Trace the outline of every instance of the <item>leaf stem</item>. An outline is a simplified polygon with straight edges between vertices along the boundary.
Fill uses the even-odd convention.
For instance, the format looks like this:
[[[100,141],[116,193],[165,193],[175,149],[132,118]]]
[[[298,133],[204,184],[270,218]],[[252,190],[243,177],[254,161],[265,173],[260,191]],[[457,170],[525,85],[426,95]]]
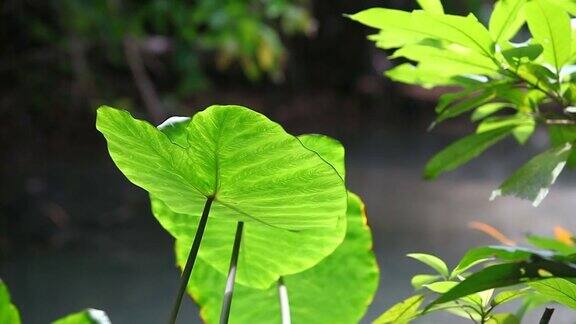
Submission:
[[[554,308],[549,308],[547,307],[544,312],[539,322],[541,324],[547,324],[550,322],[552,315],[554,311]]]
[[[231,257],[229,270],[226,283],[221,312],[220,319],[220,324],[227,324],[229,319],[231,305],[233,294],[238,258],[242,236],[244,222],[238,222],[237,225],[234,243]]]
[[[185,267],[182,273],[179,290],[168,323],[172,324],[176,323],[177,318],[183,296],[186,290],[188,283],[200,245],[206,225],[209,213],[214,197],[208,197],[205,204],[202,214],[186,263]]]
[[[291,316],[290,311],[288,291],[283,279],[283,277],[279,277],[278,282],[278,288],[280,305],[281,315],[281,323],[284,324],[291,324]]]

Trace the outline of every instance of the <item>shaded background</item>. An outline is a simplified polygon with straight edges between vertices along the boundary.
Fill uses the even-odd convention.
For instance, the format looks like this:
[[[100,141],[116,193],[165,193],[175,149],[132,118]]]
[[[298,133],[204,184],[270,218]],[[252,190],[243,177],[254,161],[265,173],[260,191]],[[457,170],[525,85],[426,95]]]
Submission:
[[[106,310],[114,323],[158,323],[166,320],[179,279],[172,251],[172,239],[152,218],[146,193],[128,182],[110,160],[103,139],[94,127],[96,106],[106,104],[130,110],[135,116],[158,122],[171,115],[190,115],[212,104],[241,104],[264,113],[293,133],[323,133],[341,140],[347,148],[348,186],[365,200],[374,237],[374,246],[382,272],[379,291],[365,321],[411,293],[409,279],[427,268],[405,257],[406,252],[434,253],[453,265],[467,249],[493,240],[467,227],[474,220],[492,224],[518,241],[527,233],[550,235],[555,224],[574,229],[573,206],[574,176],[566,173],[537,210],[527,202],[510,199],[488,202],[489,193],[512,171],[547,145],[546,135],[539,131],[522,149],[510,141],[499,145],[472,163],[433,182],[421,181],[420,172],[427,159],[448,143],[474,129],[466,120],[452,121],[427,134],[437,96],[448,89],[425,90],[390,82],[381,75],[392,63],[365,38],[371,31],[341,16],[375,6],[414,9],[414,1],[240,1],[135,1],[107,0],[25,1],[7,0],[0,3],[0,120],[0,277],[7,283],[26,323],[46,323],[68,313],[89,307]],[[490,1],[446,1],[449,13],[475,12],[482,20],[489,11]],[[180,318],[197,318],[195,306],[187,299]],[[437,316],[421,321],[438,323],[461,322],[457,317]]]

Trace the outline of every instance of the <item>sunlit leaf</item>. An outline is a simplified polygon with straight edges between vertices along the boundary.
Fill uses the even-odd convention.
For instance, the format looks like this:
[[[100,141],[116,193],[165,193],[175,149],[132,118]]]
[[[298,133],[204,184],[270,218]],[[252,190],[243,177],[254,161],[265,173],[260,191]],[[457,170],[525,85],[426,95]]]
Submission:
[[[118,167],[130,181],[143,188],[165,203],[175,212],[199,216],[207,197],[215,197],[209,217],[240,221],[261,223],[281,228],[296,230],[319,227],[335,226],[339,217],[345,213],[346,203],[346,193],[343,180],[332,166],[320,158],[318,154],[304,147],[297,138],[285,132],[282,127],[258,113],[240,106],[213,106],[194,115],[186,128],[188,146],[184,148],[170,141],[164,133],[146,122],[134,119],[128,112],[106,107],[98,109],[97,127],[106,137],[110,154]]]
[[[518,298],[523,297],[527,294],[527,289],[525,288],[523,289],[506,290],[499,293],[492,299],[491,304],[493,306],[495,306],[503,304],[514,300]]]
[[[565,255],[570,255],[576,253],[576,247],[571,246],[561,241],[552,238],[533,235],[527,235],[527,241],[536,247],[543,249],[555,251]]]
[[[347,219],[348,223],[345,241],[334,252],[312,268],[302,272],[283,277],[289,299],[290,311],[293,323],[357,323],[361,319],[375,294],[378,282],[378,269],[372,247],[371,233],[366,223],[363,204],[357,196],[350,192]],[[281,323],[280,316],[278,288],[274,286],[264,290],[256,289],[236,284],[229,323]],[[209,324],[219,322],[220,312],[226,277],[200,259],[193,272],[188,288],[192,296],[199,305],[202,319]],[[185,263],[188,247],[177,241],[176,248],[178,264],[182,267]],[[240,259],[244,248],[240,248]],[[238,271],[243,266],[239,264]]]
[[[545,60],[556,68],[556,72],[558,73],[563,64],[571,57],[571,30],[570,17],[564,10],[548,1],[542,0],[530,0],[525,7],[525,13],[529,28],[536,42],[544,47],[543,55]]]
[[[550,187],[554,182],[563,169],[571,152],[572,147],[569,143],[564,145],[550,149],[536,156],[520,168],[511,176],[496,190],[492,193],[491,200],[495,199],[496,197],[509,195],[532,201],[534,206],[538,206],[547,195]]]
[[[543,295],[548,298],[552,300],[572,308],[576,309],[576,284],[572,281],[561,278],[552,278],[534,282],[529,283],[529,286]]]
[[[92,309],[87,309],[80,312],[68,315],[63,318],[57,320],[52,323],[54,324],[112,324],[106,313],[100,310]]]
[[[296,231],[289,231],[256,223],[244,223],[242,246],[242,252],[236,277],[236,282],[255,288],[266,289],[277,280],[280,276],[300,272],[313,266],[328,255],[332,253],[344,238],[346,230],[346,222],[345,217],[340,217],[337,226],[333,227]],[[222,274],[227,274],[236,228],[236,221],[232,220],[214,218],[209,220],[206,226],[201,247],[198,256]],[[153,213],[163,227],[167,230],[178,240],[180,245],[191,246],[200,218],[196,215],[182,214],[173,212],[161,201],[155,197],[151,197]],[[344,150],[340,143],[328,137],[319,135],[304,135],[297,138],[306,147],[318,153],[320,157],[329,163],[344,177]]]
[[[485,246],[468,250],[466,254],[462,258],[457,266],[452,272],[451,277],[454,277],[464,272],[473,266],[488,260],[496,259],[504,261],[520,261],[529,260],[534,255],[539,255],[543,257],[548,257],[552,254],[542,254],[542,252],[520,247],[500,246]]]
[[[508,108],[512,108],[513,106],[512,105],[508,103],[498,102],[494,102],[492,103],[488,103],[480,106],[476,108],[475,109],[471,116],[471,121],[475,122],[483,119],[503,109]]]
[[[444,12],[443,6],[440,0],[417,0],[417,1],[421,8],[431,13],[438,14],[443,14]]]
[[[448,291],[454,287],[459,283],[455,281],[438,281],[440,282],[436,282],[424,285],[426,288],[434,292],[442,294]]]
[[[437,257],[433,255],[420,253],[411,253],[406,256],[414,259],[419,261],[427,265],[438,272],[442,276],[446,277],[450,274],[447,266],[444,261]]]
[[[393,306],[377,318],[373,323],[376,324],[404,324],[409,322],[413,318],[418,316],[420,312],[419,308],[422,303],[424,299],[424,295],[414,295]]]
[[[424,175],[425,179],[433,179],[441,174],[455,169],[476,157],[490,147],[508,136],[512,131],[514,127],[505,127],[477,134],[473,134],[463,138],[453,143],[434,156],[427,164],[425,168]]]
[[[421,289],[424,285],[432,283],[438,280],[442,279],[442,276],[438,275],[422,274],[418,274],[420,275],[416,275],[411,279],[411,283],[414,289],[417,290]]]
[[[522,9],[527,0],[500,0],[495,2],[494,9],[490,18],[489,27],[489,31],[495,42],[508,41],[516,34],[525,21],[525,17]]]

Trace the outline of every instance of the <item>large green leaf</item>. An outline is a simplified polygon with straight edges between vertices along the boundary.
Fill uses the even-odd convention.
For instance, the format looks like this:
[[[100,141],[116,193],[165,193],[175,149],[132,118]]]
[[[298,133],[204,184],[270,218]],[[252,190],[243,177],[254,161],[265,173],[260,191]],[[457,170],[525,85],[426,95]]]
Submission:
[[[412,319],[420,314],[419,308],[424,300],[425,296],[423,295],[414,295],[393,306],[377,318],[374,322],[374,324],[403,324],[408,323]]]
[[[552,125],[548,127],[550,140],[553,146],[563,146],[567,143],[574,143],[576,140],[576,126],[572,125]],[[576,168],[576,150],[573,149],[569,156],[567,160],[567,166],[570,168]]]
[[[500,264],[489,266],[479,271],[472,274],[463,281],[454,287],[427,306],[428,309],[435,305],[448,302],[479,292],[495,288],[511,286],[533,280],[537,280],[546,279],[547,276],[570,277],[576,277],[576,268],[568,264],[542,259],[536,259],[534,260]]]
[[[548,1],[544,0],[531,0],[526,4],[525,9],[526,17],[529,28],[536,42],[542,45],[544,49],[543,54],[545,60],[556,68],[556,72],[559,73],[560,69],[563,65],[571,57],[571,28],[570,17],[563,9]]]
[[[473,266],[479,263],[496,258],[503,261],[522,261],[529,260],[534,255],[544,256],[548,257],[551,255],[544,255],[539,252],[525,248],[520,247],[500,246],[484,246],[468,250],[459,263],[453,271],[450,277],[454,277],[462,273]]]
[[[511,176],[496,190],[492,193],[491,200],[503,195],[509,195],[532,201],[534,206],[538,206],[547,195],[550,187],[556,180],[558,176],[562,171],[571,152],[572,145],[568,143],[562,146],[552,148],[536,156],[520,168]]]
[[[68,315],[65,317],[57,320],[52,323],[54,324],[112,324],[105,312],[100,310],[92,309],[88,309],[72,314]]]
[[[433,179],[445,172],[453,170],[474,158],[490,147],[509,135],[514,127],[503,127],[491,131],[470,135],[453,143],[433,157],[427,164],[425,168],[424,175],[425,179]]]
[[[495,42],[504,42],[510,40],[518,31],[525,21],[525,17],[522,9],[527,0],[500,0],[495,3],[493,12],[490,18],[489,27],[489,31]]]
[[[561,278],[552,278],[530,283],[529,286],[543,295],[550,299],[574,309],[576,309],[576,284],[572,281]]]
[[[168,137],[149,123],[134,119],[128,112],[102,106],[98,111],[97,127],[106,137],[111,157],[128,179],[164,202],[175,212],[199,216],[207,197],[214,197],[210,218],[221,218],[239,221],[263,223],[275,227],[294,230],[335,226],[339,217],[346,212],[346,193],[343,180],[332,166],[324,161],[318,154],[304,147],[297,138],[285,132],[282,127],[258,113],[240,106],[212,106],[194,115],[186,128],[188,146],[184,147],[170,141]]]
[[[15,305],[12,304],[9,292],[4,282],[0,280],[0,323],[11,324],[20,324],[21,322],[20,316],[18,310]]]
[[[347,224],[347,231],[345,240],[333,253],[311,269],[295,274],[283,277],[288,294],[291,316],[293,323],[356,323],[361,319],[371,301],[376,290],[378,279],[378,270],[374,254],[371,250],[372,246],[371,236],[364,214],[364,206],[358,197],[350,193],[348,201]],[[265,290],[256,289],[237,284],[235,288],[230,317],[230,323],[280,323],[279,289],[275,286]],[[201,308],[201,316],[206,323],[218,323],[226,277],[200,259],[196,265],[188,287],[189,291]],[[177,240],[176,249],[179,265],[184,266],[188,246]],[[240,251],[240,260],[243,253],[243,246]],[[242,264],[237,268],[240,272]]]
[[[346,229],[346,221],[344,215],[339,218],[337,227],[318,228],[299,231],[291,231],[262,225],[258,223],[246,223],[244,226],[241,251],[236,281],[244,285],[262,289],[266,289],[281,276],[300,272],[313,266],[328,255],[332,253],[343,240]],[[204,234],[199,256],[223,275],[227,273],[236,229],[236,220],[215,218],[208,221]],[[153,213],[163,227],[169,232],[183,245],[191,246],[200,219],[199,215],[182,214],[173,212],[160,200],[151,196],[152,208]],[[304,146],[320,154],[320,156],[334,166],[337,171],[344,177],[344,149],[339,142],[326,136],[316,135],[304,135],[297,137]]]

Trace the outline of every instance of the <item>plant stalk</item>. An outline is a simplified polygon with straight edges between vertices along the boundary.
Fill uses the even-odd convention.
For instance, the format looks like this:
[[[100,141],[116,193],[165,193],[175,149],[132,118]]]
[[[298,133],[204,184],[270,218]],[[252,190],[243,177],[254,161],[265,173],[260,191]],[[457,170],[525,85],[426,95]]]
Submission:
[[[231,305],[233,294],[238,258],[242,236],[244,222],[238,222],[237,225],[234,243],[230,262],[230,266],[227,278],[223,300],[220,318],[220,324],[227,324],[229,319]]]
[[[206,225],[211,205],[214,199],[213,197],[208,197],[205,204],[202,214],[186,263],[185,267],[182,273],[179,290],[168,323],[172,324],[176,323],[177,318],[183,296],[184,296],[193,267],[195,262]]]
[[[284,324],[291,324],[291,319],[289,301],[288,291],[283,279],[281,276],[278,280],[278,288],[280,304],[281,316],[281,323]]]
[[[547,307],[544,312],[539,322],[541,324],[547,324],[550,322],[552,315],[554,311],[554,308],[549,308]]]

